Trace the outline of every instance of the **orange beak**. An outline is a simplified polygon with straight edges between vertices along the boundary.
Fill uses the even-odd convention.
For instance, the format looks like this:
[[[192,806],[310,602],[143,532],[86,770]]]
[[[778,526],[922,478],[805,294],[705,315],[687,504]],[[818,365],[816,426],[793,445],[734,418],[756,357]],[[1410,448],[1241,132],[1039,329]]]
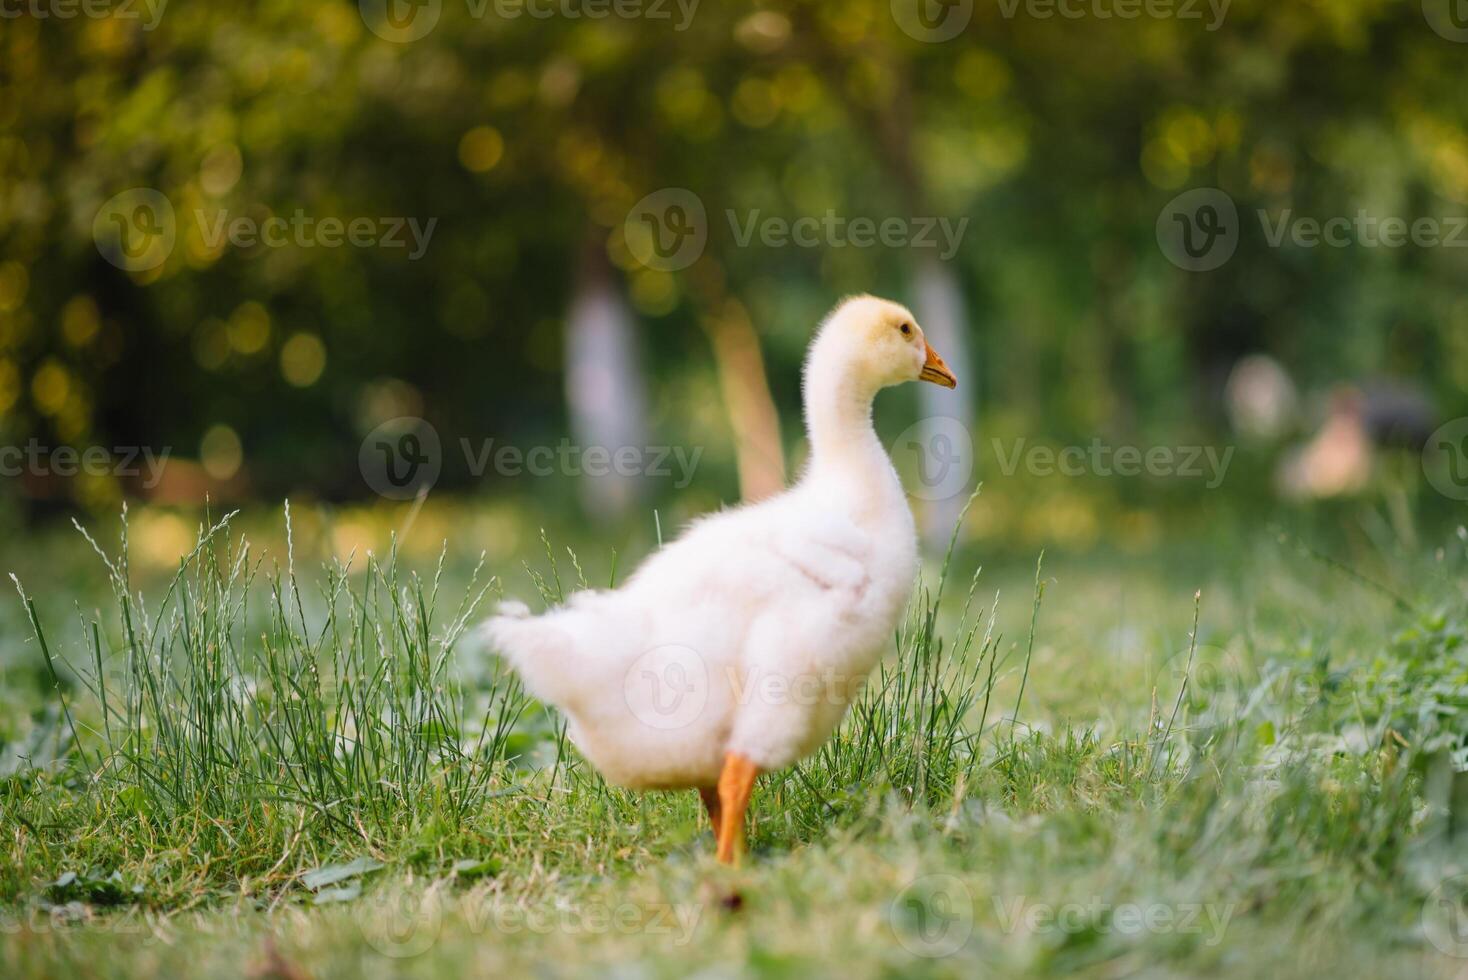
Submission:
[[[946,364],[942,357],[929,345],[925,344],[926,359],[920,375],[920,380],[936,384],[946,388],[953,389],[957,387],[957,381],[956,377]]]

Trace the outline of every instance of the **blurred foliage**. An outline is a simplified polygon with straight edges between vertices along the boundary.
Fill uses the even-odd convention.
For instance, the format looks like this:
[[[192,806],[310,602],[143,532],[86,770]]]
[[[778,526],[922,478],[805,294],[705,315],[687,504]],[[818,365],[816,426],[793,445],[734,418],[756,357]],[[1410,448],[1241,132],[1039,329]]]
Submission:
[[[997,430],[1069,438],[1174,439],[1220,431],[1219,390],[1235,358],[1269,351],[1306,385],[1384,373],[1420,379],[1447,417],[1468,413],[1468,256],[1457,248],[1269,248],[1254,214],[1460,216],[1468,209],[1468,49],[1434,33],[1415,0],[1234,1],[1218,31],[1192,19],[1005,18],[1001,4],[976,3],[968,29],[949,43],[919,43],[896,27],[888,1],[699,4],[685,30],[676,5],[667,20],[497,17],[496,8],[444,1],[438,25],[421,40],[394,44],[369,31],[356,2],[169,4],[158,19],[22,17],[0,22],[0,443],[170,446],[179,457],[205,457],[204,485],[255,495],[364,496],[355,461],[361,436],[386,417],[421,413],[445,436],[555,443],[564,432],[562,330],[580,255],[604,249],[641,321],[656,442],[707,445],[710,471],[732,496],[732,451],[701,320],[716,295],[740,296],[760,332],[788,443],[799,439],[797,370],[811,326],[842,292],[872,291],[910,299],[913,253],[895,249],[739,247],[724,215],[954,216],[970,223],[953,265],[967,300],[980,418]],[[412,262],[404,249],[211,245],[206,227],[215,214],[289,217],[298,210],[319,218],[438,218],[426,255]],[[709,210],[709,249],[692,269],[669,274],[639,267],[621,237],[627,210],[646,193],[671,185],[695,190]],[[1176,193],[1201,185],[1224,188],[1245,216],[1238,255],[1212,274],[1181,272],[1155,242],[1157,214]],[[158,189],[177,211],[177,246],[157,269],[126,273],[102,257],[91,231],[103,202],[134,186]],[[106,480],[79,480],[66,492],[88,506],[112,508],[122,488]],[[444,485],[478,486],[450,448]]]

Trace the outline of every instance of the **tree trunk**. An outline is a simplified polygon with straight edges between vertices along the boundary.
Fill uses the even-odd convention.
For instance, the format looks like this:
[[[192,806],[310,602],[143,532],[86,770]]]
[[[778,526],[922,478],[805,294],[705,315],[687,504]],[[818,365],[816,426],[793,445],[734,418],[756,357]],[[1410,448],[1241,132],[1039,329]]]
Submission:
[[[969,447],[958,446],[958,452],[969,452],[969,462],[974,464],[978,446],[977,418],[974,412],[976,377],[972,375],[966,335],[967,317],[958,278],[951,265],[930,256],[919,260],[914,270],[915,313],[929,342],[948,362],[959,378],[959,388],[950,390],[927,384],[920,385],[921,416],[925,418],[949,417],[957,420],[969,434]],[[924,539],[932,548],[947,545],[972,486],[967,486],[950,498],[932,501],[922,513],[921,526]]]
[[[786,473],[778,413],[770,389],[757,333],[745,307],[726,291],[722,270],[711,257],[706,257],[688,272],[703,311],[699,322],[710,338],[725,406],[733,434],[742,500],[755,501],[781,492],[786,487]]]
[[[617,289],[600,242],[593,242],[581,251],[566,327],[565,360],[566,394],[573,436],[582,448],[601,446],[613,454],[621,447],[646,447],[646,385],[640,362],[634,317]],[[583,473],[578,483],[584,510],[600,518],[622,517],[641,498],[645,476],[619,474],[613,466],[606,475],[590,476]]]

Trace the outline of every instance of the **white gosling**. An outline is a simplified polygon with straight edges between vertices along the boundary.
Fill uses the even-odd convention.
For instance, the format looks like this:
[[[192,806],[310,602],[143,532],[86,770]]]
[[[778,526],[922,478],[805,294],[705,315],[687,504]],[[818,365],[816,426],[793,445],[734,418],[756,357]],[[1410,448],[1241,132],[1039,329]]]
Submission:
[[[720,862],[734,863],[743,848],[744,815],[756,775],[788,766],[816,749],[837,727],[893,633],[916,571],[917,547],[913,518],[896,472],[871,423],[872,400],[882,388],[920,379],[953,388],[957,379],[930,346],[907,308],[877,298],[860,295],[842,302],[823,323],[808,351],[802,382],[811,459],[799,483],[776,497],[705,517],[648,559],[619,589],[577,593],[563,606],[536,617],[523,604],[507,602],[483,627],[490,645],[513,665],[532,694],[565,712],[574,743],[609,782],[638,789],[697,788],[710,813]]]

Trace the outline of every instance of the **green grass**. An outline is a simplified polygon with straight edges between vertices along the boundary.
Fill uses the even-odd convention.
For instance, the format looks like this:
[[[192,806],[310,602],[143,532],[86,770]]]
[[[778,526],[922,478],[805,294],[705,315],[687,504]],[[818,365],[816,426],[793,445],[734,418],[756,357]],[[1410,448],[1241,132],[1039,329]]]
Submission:
[[[761,779],[754,806],[750,858],[738,872],[718,868],[695,794],[634,794],[606,786],[566,742],[563,724],[464,640],[492,596],[536,587],[547,602],[587,578],[574,554],[548,547],[519,570],[451,554],[417,569],[396,550],[298,569],[288,514],[278,554],[257,553],[229,518],[205,526],[173,577],[135,581],[125,540],[95,550],[106,605],[19,590],[15,622],[30,632],[25,648],[7,651],[0,733],[0,974],[8,976],[270,975],[431,976],[526,970],[578,975],[637,964],[636,974],[1051,975],[1451,975],[1468,962],[1439,952],[1459,886],[1433,891],[1468,865],[1468,653],[1463,532],[1358,563],[1263,532],[1201,559],[1049,555],[1042,564],[980,571],[954,550],[921,578],[889,655],[836,737],[802,766]]]

